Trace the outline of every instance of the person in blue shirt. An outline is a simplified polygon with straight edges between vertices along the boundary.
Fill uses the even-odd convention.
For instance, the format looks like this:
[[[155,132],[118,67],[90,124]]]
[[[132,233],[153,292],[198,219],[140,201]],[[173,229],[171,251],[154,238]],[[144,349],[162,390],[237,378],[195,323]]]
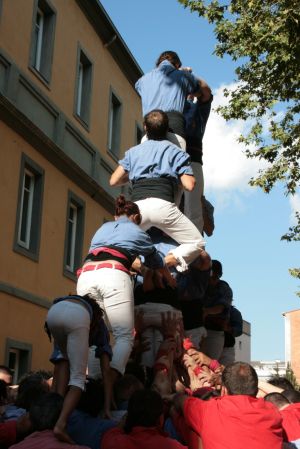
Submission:
[[[191,192],[184,192],[184,213],[195,225],[202,234],[204,224],[202,203],[202,199],[204,188],[203,165],[203,161],[202,157],[203,153],[203,138],[206,126],[210,114],[213,97],[210,93],[210,97],[206,102],[201,98],[197,98],[191,95],[189,95],[186,101],[184,109],[184,115],[186,123],[186,150],[191,158],[191,164],[196,181],[196,188]]]
[[[155,109],[160,109],[167,113],[169,120],[169,127],[170,133],[167,138],[185,150],[185,120],[183,114],[184,107],[187,96],[191,94],[201,98],[202,101],[208,101],[210,94],[210,90],[204,80],[197,78],[190,72],[191,68],[183,68],[179,56],[173,51],[164,51],[159,57],[153,70],[143,76],[136,82],[135,87],[141,97],[142,101],[143,116]]]
[[[119,374],[124,374],[126,364],[130,355],[134,338],[134,314],[133,289],[130,274],[131,266],[136,256],[141,255],[145,256],[144,265],[152,269],[157,270],[174,286],[175,282],[165,265],[164,260],[154,247],[150,238],[138,225],[141,220],[139,208],[135,203],[126,200],[122,194],[116,200],[115,221],[105,223],[98,230],[93,237],[87,258],[79,274],[77,285],[77,293],[82,296],[87,294],[98,302],[105,312],[113,334],[115,342],[111,364],[111,376],[113,383],[117,378]]]
[[[190,164],[190,159],[188,155],[166,139],[166,133],[168,129],[168,117],[162,110],[153,110],[144,117],[144,127],[148,137],[147,141],[128,150],[123,159],[119,161],[119,165],[111,177],[110,182],[111,186],[121,185],[130,180],[132,184],[132,200],[136,202],[140,210],[142,218],[141,225],[142,229],[147,230],[152,226],[156,226],[180,244],[172,253],[173,260],[167,259],[169,265],[177,265],[178,271],[185,271],[190,263],[203,251],[205,243],[201,234],[188,218],[180,212],[175,203],[177,192],[180,186],[189,191],[194,190],[195,180]]]

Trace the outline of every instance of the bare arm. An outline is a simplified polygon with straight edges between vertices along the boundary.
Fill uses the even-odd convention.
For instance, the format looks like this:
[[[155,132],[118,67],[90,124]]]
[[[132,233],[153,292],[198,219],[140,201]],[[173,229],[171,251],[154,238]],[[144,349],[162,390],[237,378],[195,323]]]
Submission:
[[[110,186],[119,186],[127,183],[129,179],[128,174],[129,173],[125,171],[123,167],[119,165],[116,170],[115,170],[111,176],[110,181]]]
[[[196,182],[194,176],[190,175],[185,175],[185,174],[180,176],[180,180],[184,189],[188,191],[192,191],[194,189]]]
[[[198,78],[198,82],[200,87],[200,90],[195,96],[197,96],[200,103],[204,103],[210,100],[212,93],[210,88],[206,82],[206,81],[200,78]],[[199,94],[200,91],[200,95]]]

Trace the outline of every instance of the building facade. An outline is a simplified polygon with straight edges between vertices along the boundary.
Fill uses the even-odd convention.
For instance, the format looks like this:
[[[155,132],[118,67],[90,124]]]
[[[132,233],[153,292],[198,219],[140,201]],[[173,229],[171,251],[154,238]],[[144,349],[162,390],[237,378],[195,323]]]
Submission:
[[[285,358],[286,366],[290,366],[296,378],[298,384],[300,385],[300,335],[299,331],[300,327],[300,309],[290,311],[283,313],[285,324]]]
[[[251,357],[251,324],[243,319],[243,332],[241,336],[237,337],[236,336],[235,349],[235,359],[236,361],[240,361],[248,363],[250,363]]]
[[[1,188],[0,281],[0,364],[10,365],[16,378],[30,369],[47,368],[51,347],[43,328],[46,313],[54,297],[76,292],[76,272],[87,252],[92,235],[103,222],[112,218],[114,198],[121,190],[109,188],[109,178],[123,152],[141,139],[142,121],[140,99],[134,88],[135,82],[143,73],[98,0],[0,0],[0,184]]]

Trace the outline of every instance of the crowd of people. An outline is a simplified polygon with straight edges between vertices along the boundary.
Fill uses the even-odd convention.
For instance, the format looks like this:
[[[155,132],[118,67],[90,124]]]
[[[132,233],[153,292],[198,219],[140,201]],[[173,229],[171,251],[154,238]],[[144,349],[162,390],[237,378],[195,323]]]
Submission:
[[[56,298],[46,317],[45,329],[54,347],[50,358],[54,372],[40,371],[26,374],[17,386],[13,386],[9,367],[0,366],[0,449],[61,449],[69,446],[96,449],[172,448],[235,449],[280,449],[284,447],[300,447],[300,394],[290,386],[259,382],[255,371],[249,364],[235,361],[235,339],[243,333],[243,320],[240,311],[232,305],[233,293],[228,283],[222,280],[223,268],[220,261],[212,259],[205,248],[204,236],[210,237],[214,230],[213,207],[204,196],[202,142],[213,98],[209,84],[193,74],[191,68],[183,66],[176,52],[166,51],[161,54],[154,69],[137,81],[136,88],[142,99],[145,135],[141,143],[125,152],[110,180],[111,187],[130,183],[131,200],[122,195],[116,199],[115,220],[103,224],[92,238],[88,254],[79,270],[76,294]]]

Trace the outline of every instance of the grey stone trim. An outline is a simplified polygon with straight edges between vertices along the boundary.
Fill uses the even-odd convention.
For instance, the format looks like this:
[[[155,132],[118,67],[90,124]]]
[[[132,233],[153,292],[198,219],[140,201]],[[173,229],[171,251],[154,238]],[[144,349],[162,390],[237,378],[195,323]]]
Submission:
[[[102,182],[103,177],[96,171],[95,157],[100,153],[97,148],[92,145],[74,125],[69,122],[65,116],[53,103],[49,98],[45,95],[21,73],[17,69],[4,55],[7,69],[2,74],[5,78],[3,90],[0,89],[0,118],[9,126],[17,132],[30,144],[68,177],[90,195],[103,207],[113,214],[114,206],[113,194],[108,193],[108,184]],[[82,151],[74,158],[74,154],[70,153],[66,136],[68,132],[75,138],[75,142],[79,145]],[[44,122],[40,123],[40,116],[28,110],[28,100],[37,107],[44,108],[42,116]],[[81,156],[85,159],[86,163],[82,165]],[[49,126],[48,119],[53,122]],[[0,87],[1,85],[1,70],[0,72]],[[26,98],[26,105],[22,104]],[[0,49],[0,54],[4,53]],[[106,166],[110,167],[107,162]]]
[[[94,63],[86,51],[78,41],[77,55],[76,70],[76,77],[74,97],[74,104],[73,115],[81,124],[89,132],[91,105],[93,80]],[[78,81],[79,65],[81,61],[81,55],[83,55],[86,62],[85,66],[88,71],[88,76],[86,80],[87,84],[87,92],[82,92],[83,99],[84,103],[84,112],[80,115],[77,114],[78,90]]]
[[[119,159],[120,150],[121,146],[121,137],[122,121],[123,103],[120,97],[115,91],[112,86],[110,86],[109,93],[109,109],[108,114],[109,120],[108,118],[107,139],[107,152],[112,159],[117,163]],[[115,137],[115,147],[112,149],[109,144],[110,137],[110,129],[111,125],[110,118],[111,116],[110,112],[112,107],[113,102],[113,98],[115,98],[119,104],[119,113],[117,125],[117,129],[113,133]]]
[[[70,190],[68,192],[68,198],[66,214],[66,220],[65,239],[64,248],[63,271],[63,275],[67,277],[76,282],[77,278],[76,273],[78,268],[80,268],[82,260],[82,254],[84,233],[85,217],[85,202]],[[67,258],[67,249],[68,241],[67,237],[68,233],[68,215],[71,202],[77,207],[77,223],[75,247],[75,264],[74,271],[70,271],[66,266]]]
[[[39,253],[41,229],[42,210],[43,202],[44,176],[44,170],[25,154],[22,154],[19,181],[18,200],[15,229],[13,250],[16,252],[28,257],[37,262],[39,258]],[[18,241],[18,235],[21,210],[21,201],[23,186],[23,180],[25,169],[29,169],[34,174],[36,183],[35,184],[35,188],[32,213],[32,228],[30,234],[30,247],[26,248],[20,245]]]
[[[10,349],[17,349],[21,351],[19,361],[19,365],[18,370],[19,378],[15,380],[18,382],[20,378],[23,375],[29,372],[31,368],[32,356],[32,344],[23,342],[9,338],[6,338],[5,351],[5,359],[4,363],[7,367],[9,364],[9,357]]]
[[[55,35],[56,21],[56,17],[57,13],[56,10],[49,0],[34,0],[32,21],[31,42],[30,54],[29,63],[29,68],[37,77],[41,81],[48,87],[50,86],[52,68],[54,48]],[[43,49],[44,57],[45,61],[43,62],[43,66],[39,72],[34,66],[35,52],[35,28],[37,12],[39,5],[47,18],[48,23],[43,24],[48,28],[43,32],[46,36],[47,40],[46,44]]]
[[[109,51],[129,81],[133,87],[138,79],[143,75],[143,72],[124,41],[103,7],[99,0],[76,0],[93,27],[101,39],[105,48]]]
[[[23,300],[46,309],[50,308],[52,304],[52,302],[46,298],[41,297],[14,286],[8,283],[2,282],[0,280],[0,292],[5,293],[9,295]]]

